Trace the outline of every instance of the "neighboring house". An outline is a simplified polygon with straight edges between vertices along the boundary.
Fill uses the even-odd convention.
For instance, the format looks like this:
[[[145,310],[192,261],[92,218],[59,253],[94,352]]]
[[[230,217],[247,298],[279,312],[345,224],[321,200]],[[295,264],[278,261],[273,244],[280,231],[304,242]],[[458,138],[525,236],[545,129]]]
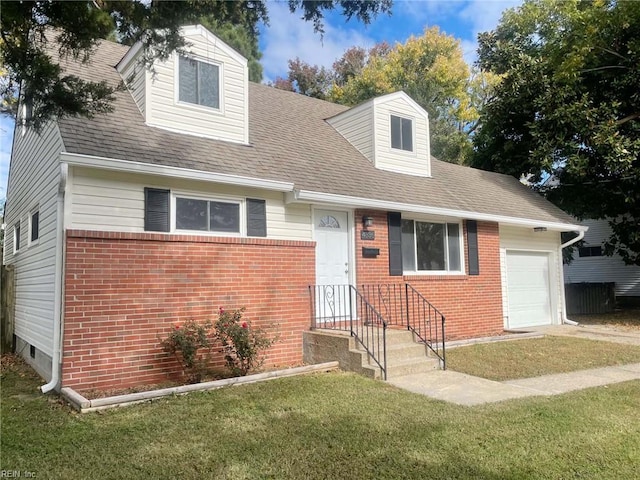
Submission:
[[[603,244],[610,236],[612,232],[607,220],[584,220],[581,224],[590,228],[584,238],[584,244],[573,252],[573,261],[568,265],[564,266],[564,279],[566,284],[585,283],[604,283],[615,282],[616,303],[623,305],[640,305],[640,266],[626,265],[619,255],[607,256],[603,254]]]
[[[446,316],[447,339],[493,335],[512,328],[562,323],[564,312],[560,232],[586,230],[570,217],[512,177],[442,162],[430,157],[428,114],[402,91],[350,108],[248,82],[247,61],[201,26],[184,28],[190,54],[156,62],[154,75],[139,68],[140,47],[101,42],[88,65],[62,59],[63,70],[90,80],[128,83],[128,91],[117,93],[113,113],[92,118],[68,118],[49,123],[40,134],[18,125],[15,131],[6,208],[5,263],[16,265],[16,348],[50,383],[44,387],[113,388],[160,381],[179,371],[178,363],[158,346],[176,321],[210,319],[220,308],[246,307],[246,316],[258,325],[279,324],[280,341],[268,351],[267,365],[290,365],[302,362],[302,333],[311,326],[310,284],[410,284]]]

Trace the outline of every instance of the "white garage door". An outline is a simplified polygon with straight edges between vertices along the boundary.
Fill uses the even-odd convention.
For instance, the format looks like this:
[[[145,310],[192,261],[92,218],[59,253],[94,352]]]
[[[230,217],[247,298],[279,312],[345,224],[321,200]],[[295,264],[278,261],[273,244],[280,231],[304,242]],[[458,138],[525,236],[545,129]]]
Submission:
[[[507,252],[508,318],[509,328],[517,328],[544,325],[552,324],[549,265],[549,255],[544,253],[530,252]]]

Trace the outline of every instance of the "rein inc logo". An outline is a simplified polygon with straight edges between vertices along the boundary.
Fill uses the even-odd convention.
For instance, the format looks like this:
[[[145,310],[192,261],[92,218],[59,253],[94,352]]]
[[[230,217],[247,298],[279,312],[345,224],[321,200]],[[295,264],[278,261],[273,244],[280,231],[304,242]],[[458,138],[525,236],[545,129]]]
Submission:
[[[31,471],[11,470],[0,470],[0,478],[36,478],[36,472]]]

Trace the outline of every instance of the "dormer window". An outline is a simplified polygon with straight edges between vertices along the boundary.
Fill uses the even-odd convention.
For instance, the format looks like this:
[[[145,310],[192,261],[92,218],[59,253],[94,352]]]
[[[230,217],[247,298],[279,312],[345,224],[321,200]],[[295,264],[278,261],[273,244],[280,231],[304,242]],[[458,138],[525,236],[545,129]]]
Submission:
[[[413,121],[412,119],[400,117],[395,115],[391,115],[391,148],[412,152],[413,152]]]
[[[178,89],[178,101],[218,109],[220,108],[220,69],[218,65],[182,56],[180,56],[178,67],[178,80],[179,84]]]

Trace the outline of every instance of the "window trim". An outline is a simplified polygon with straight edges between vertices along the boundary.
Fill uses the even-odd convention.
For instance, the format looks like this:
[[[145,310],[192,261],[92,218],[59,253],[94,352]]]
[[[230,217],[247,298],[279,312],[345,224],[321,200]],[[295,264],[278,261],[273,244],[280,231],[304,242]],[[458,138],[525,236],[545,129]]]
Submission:
[[[198,55],[193,54],[181,55],[177,52],[174,56],[174,104],[178,106],[220,115],[224,115],[224,91],[223,87],[224,83],[224,64]],[[180,100],[179,79],[179,61],[181,56],[187,58],[197,61],[214,65],[218,67],[218,77],[219,107],[215,108],[204,105],[186,102]]]
[[[438,219],[419,217],[406,217],[402,216],[402,221],[408,220],[414,222],[414,234],[413,251],[417,266],[417,243],[415,239],[415,222],[442,224],[445,225],[445,263],[449,264],[449,253],[448,230],[447,224],[457,224],[459,229],[460,270],[407,270],[403,264],[403,276],[467,276],[465,257],[465,239],[466,231],[463,227],[463,221],[460,219]]]
[[[170,233],[189,235],[197,235],[221,237],[247,237],[246,212],[246,199],[242,197],[222,195],[208,195],[200,193],[194,193],[186,191],[172,191],[170,201]],[[234,203],[239,205],[238,216],[239,214],[239,232],[228,232],[204,230],[196,230],[178,229],[176,226],[176,219],[177,213],[176,202],[177,198],[183,198],[206,201],[230,203]]]
[[[33,117],[34,108],[33,107],[33,103],[32,99],[22,98],[22,104],[20,110],[21,136],[24,137],[28,130],[27,123],[27,119]]]
[[[21,247],[20,243],[21,237],[21,220],[19,219],[18,221],[13,224],[13,253],[14,255],[21,251]]]
[[[389,114],[389,148],[394,152],[398,153],[416,155],[416,121],[415,117],[410,116],[401,114],[391,111]],[[410,150],[405,149],[401,148],[397,148],[393,147],[392,136],[392,117],[395,117],[411,121],[411,127],[412,149]],[[401,132],[401,140],[402,138],[402,130]]]
[[[583,245],[582,247],[578,247],[578,258],[584,259],[589,258],[602,258],[604,255],[604,249],[602,245]],[[599,249],[599,255],[592,255],[592,251],[595,249]],[[582,255],[581,253],[588,250],[589,254],[587,255]]]
[[[39,243],[40,235],[40,216],[39,205],[29,211],[28,224],[28,230],[27,245],[28,247],[37,245]],[[33,224],[33,215],[37,213],[38,215],[38,237],[34,240],[32,240]]]

